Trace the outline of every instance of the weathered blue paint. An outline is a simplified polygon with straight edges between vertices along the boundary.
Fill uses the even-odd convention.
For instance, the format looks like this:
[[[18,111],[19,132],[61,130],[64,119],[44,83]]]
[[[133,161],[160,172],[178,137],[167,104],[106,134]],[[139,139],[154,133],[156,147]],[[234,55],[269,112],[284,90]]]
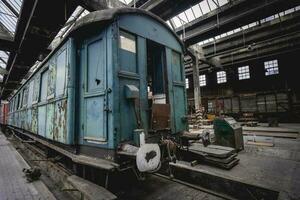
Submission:
[[[87,31],[74,34],[62,43],[43,63],[11,100],[11,104],[14,109],[10,111],[9,121],[10,125],[18,126],[52,140],[66,144],[76,144],[107,149],[116,149],[121,142],[133,142],[134,129],[143,128],[147,135],[150,112],[148,103],[147,86],[147,41],[152,41],[158,43],[162,49],[156,53],[165,58],[163,63],[158,59],[153,68],[156,74],[154,79],[155,93],[163,93],[167,88],[171,113],[171,129],[173,133],[187,129],[187,123],[183,120],[186,114],[186,96],[184,86],[184,73],[182,61],[182,49],[181,45],[168,28],[164,26],[153,18],[142,15],[130,14],[123,14],[110,23],[100,27],[96,26],[91,27]],[[23,108],[22,115],[17,107],[18,95],[25,87],[29,88],[27,105]],[[120,32],[131,34],[135,44],[121,49],[119,36]],[[139,98],[136,102],[132,99],[127,99],[125,91],[127,85],[131,85],[137,88],[139,92]],[[138,125],[135,113],[135,107],[140,114],[141,120],[140,128]],[[48,68],[48,82],[41,75]],[[40,82],[47,82],[47,87],[41,86]],[[161,87],[166,80],[168,88]],[[162,66],[166,66],[166,70],[162,70]]]
[[[93,36],[88,39],[82,41],[81,46],[80,58],[80,62],[79,71],[80,69],[79,85],[80,101],[79,99],[80,115],[81,115],[78,121],[80,125],[79,127],[80,131],[80,143],[86,145],[90,144],[92,145],[99,144],[107,148],[107,118],[106,101],[107,83],[106,70],[107,66],[106,59],[107,59],[106,52],[106,32],[104,31],[101,33]]]

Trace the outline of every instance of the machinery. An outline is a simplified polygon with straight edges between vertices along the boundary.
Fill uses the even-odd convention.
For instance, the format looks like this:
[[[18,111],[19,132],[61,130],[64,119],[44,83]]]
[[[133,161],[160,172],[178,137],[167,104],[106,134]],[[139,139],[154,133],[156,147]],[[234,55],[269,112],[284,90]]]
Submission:
[[[244,144],[243,140],[242,127],[238,124],[234,118],[230,117],[221,117],[214,119],[213,124],[213,125],[216,142],[217,145],[225,146],[234,148],[238,151],[244,149]]]

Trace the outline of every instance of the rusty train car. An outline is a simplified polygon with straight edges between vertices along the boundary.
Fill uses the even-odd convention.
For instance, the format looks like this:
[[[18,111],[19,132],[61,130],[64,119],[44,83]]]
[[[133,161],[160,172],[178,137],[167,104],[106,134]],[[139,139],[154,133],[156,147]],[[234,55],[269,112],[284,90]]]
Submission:
[[[179,143],[182,135],[188,130],[187,117],[187,102],[184,79],[183,55],[184,47],[177,35],[160,19],[154,15],[142,10],[130,8],[120,8],[93,12],[78,20],[73,28],[63,40],[40,65],[37,69],[9,100],[8,127],[44,140],[53,145],[67,149],[75,155],[84,155],[110,161],[121,166],[133,157],[136,167],[142,172],[157,170],[161,164],[162,156],[161,149],[172,141]]]
[[[0,107],[0,124],[2,125],[6,125],[8,121],[8,118],[9,106],[8,102],[1,102]]]

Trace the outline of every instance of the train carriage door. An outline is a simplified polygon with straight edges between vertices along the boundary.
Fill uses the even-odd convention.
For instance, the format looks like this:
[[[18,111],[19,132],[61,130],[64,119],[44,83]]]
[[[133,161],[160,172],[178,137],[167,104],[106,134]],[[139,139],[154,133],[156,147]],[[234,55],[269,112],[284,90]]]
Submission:
[[[106,93],[106,40],[103,33],[101,35],[95,38],[84,41],[82,45],[81,51],[80,82],[80,106],[80,144],[98,144],[107,140],[107,133],[106,122],[107,118],[105,109]]]
[[[186,109],[187,104],[185,96],[185,90],[184,73],[182,65],[181,54],[168,48],[166,50],[168,70],[169,82],[169,84],[172,89],[169,90],[170,94],[170,98],[174,97],[170,100],[173,101],[171,111],[172,109],[173,124],[174,132],[177,132],[182,131],[187,129],[186,113],[187,107]]]

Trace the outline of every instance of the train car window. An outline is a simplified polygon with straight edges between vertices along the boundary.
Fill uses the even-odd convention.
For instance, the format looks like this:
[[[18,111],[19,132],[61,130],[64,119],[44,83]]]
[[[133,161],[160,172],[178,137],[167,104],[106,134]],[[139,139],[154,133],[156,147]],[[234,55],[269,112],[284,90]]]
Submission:
[[[47,97],[47,93],[48,77],[48,70],[44,71],[41,75],[40,86],[40,99],[39,97],[40,102],[42,102],[46,101]]]
[[[22,107],[25,107],[27,105],[28,95],[28,87],[26,86],[23,90],[23,98]]]
[[[182,74],[181,59],[181,55],[178,53],[174,51],[172,51],[172,64],[173,80],[176,81],[183,81],[182,78]]]
[[[33,99],[33,95],[34,85],[34,81],[31,81],[29,85],[28,98],[28,106],[30,107],[32,105]]]
[[[57,58],[56,78],[56,82],[55,95],[56,97],[64,94],[65,83],[66,65],[66,49],[62,51]]]
[[[104,48],[104,42],[102,39],[94,41],[88,45],[87,50],[87,55],[88,53],[87,60],[87,91],[89,92],[104,89],[104,84],[105,78],[104,73],[105,75],[105,53],[102,53]]]
[[[21,93],[18,93],[17,98],[17,102],[16,109],[17,111],[20,107],[20,105]]]
[[[120,54],[119,52],[120,60],[120,65],[122,70],[128,71],[136,73],[137,72],[137,68],[136,47],[136,36],[132,34],[122,31],[120,31],[119,42]]]

